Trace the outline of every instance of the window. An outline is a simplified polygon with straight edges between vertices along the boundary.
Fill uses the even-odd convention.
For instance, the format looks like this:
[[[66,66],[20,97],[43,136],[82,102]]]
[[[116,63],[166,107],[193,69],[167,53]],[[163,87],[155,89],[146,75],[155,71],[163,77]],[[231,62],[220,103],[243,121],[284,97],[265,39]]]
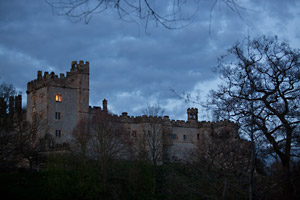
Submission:
[[[62,100],[62,95],[60,94],[56,94],[56,102],[61,102]]]
[[[177,135],[176,134],[172,134],[172,139],[175,139],[173,140],[177,139]]]
[[[59,137],[60,139],[61,135],[61,130],[56,130],[56,137]]]
[[[197,140],[201,139],[200,138],[200,134],[197,134]]]
[[[187,136],[185,135],[183,135],[183,139],[186,140],[187,138]]]
[[[55,114],[55,118],[56,120],[60,120],[61,118],[61,113],[60,112],[56,112]]]
[[[133,130],[132,132],[132,136],[135,137],[136,137],[136,135],[137,131]]]

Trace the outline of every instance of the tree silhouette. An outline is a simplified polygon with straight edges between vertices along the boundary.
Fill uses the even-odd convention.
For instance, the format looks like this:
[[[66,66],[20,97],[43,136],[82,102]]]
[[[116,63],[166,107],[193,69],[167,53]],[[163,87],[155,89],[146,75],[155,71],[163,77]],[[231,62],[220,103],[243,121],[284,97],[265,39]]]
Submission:
[[[228,119],[234,120],[245,126],[253,125],[255,137],[265,141],[264,147],[271,149],[273,154],[279,157],[282,165],[282,177],[285,181],[283,188],[283,193],[286,199],[290,198],[293,191],[290,179],[290,165],[293,157],[299,157],[299,131],[300,113],[299,105],[300,93],[300,51],[297,49],[293,49],[285,42],[279,42],[277,37],[268,37],[262,36],[246,43],[238,43],[231,48],[226,55],[220,58],[217,70],[219,77],[223,80],[222,84],[217,91],[211,91],[211,97],[208,105],[222,116]],[[233,62],[228,61],[233,59]]]
[[[171,0],[166,1],[146,0],[45,0],[52,8],[53,13],[60,16],[64,15],[69,17],[73,20],[78,21],[84,20],[85,23],[88,23],[93,15],[96,14],[102,13],[108,10],[111,10],[116,12],[120,19],[129,22],[135,22],[139,20],[145,21],[146,30],[149,22],[153,22],[157,25],[160,25],[168,29],[175,29],[182,28],[189,24],[201,6],[201,1]],[[218,4],[219,9],[223,4],[232,11],[237,13],[240,17],[240,10],[243,9],[236,0],[214,0],[210,9],[210,14]]]

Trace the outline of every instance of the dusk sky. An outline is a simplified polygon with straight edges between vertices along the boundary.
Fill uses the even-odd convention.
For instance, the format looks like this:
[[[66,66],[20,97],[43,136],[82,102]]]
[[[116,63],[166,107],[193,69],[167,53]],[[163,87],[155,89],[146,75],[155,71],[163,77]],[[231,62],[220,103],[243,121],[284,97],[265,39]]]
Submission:
[[[130,115],[142,115],[141,109],[148,104],[158,103],[172,119],[186,119],[186,108],[199,106],[197,104],[187,103],[177,97],[170,89],[171,87],[179,93],[185,92],[195,96],[199,94],[203,99],[208,90],[216,88],[218,82],[216,74],[212,70],[217,64],[217,58],[223,54],[237,41],[242,41],[248,34],[251,38],[263,35],[272,36],[277,35],[281,41],[286,39],[292,48],[300,48],[300,0],[237,0],[236,2],[245,9],[239,9],[241,16],[222,4],[217,4],[211,12],[215,0],[199,0],[197,13],[187,26],[181,29],[170,30],[150,22],[145,32],[145,21],[134,18],[136,22],[127,22],[120,20],[113,7],[100,14],[94,14],[87,25],[82,21],[74,23],[66,16],[54,16],[50,6],[43,0],[0,0],[0,82],[12,83],[16,88],[22,92],[24,104],[26,104],[26,92],[27,82],[36,78],[38,70],[60,73],[65,73],[69,71],[73,60],[82,60],[90,62],[90,106],[101,106],[103,98],[108,99],[108,107],[110,111],[118,115],[126,111]],[[183,13],[193,12],[196,7],[184,7]],[[205,119],[204,112],[200,110],[199,120]],[[160,1],[156,1],[156,6],[159,7]]]

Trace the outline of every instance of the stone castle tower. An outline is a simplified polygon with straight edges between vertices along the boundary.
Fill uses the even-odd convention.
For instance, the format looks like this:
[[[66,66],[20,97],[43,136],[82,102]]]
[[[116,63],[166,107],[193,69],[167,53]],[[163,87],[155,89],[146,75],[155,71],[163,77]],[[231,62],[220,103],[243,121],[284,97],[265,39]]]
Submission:
[[[73,131],[79,120],[89,117],[89,62],[84,63],[82,60],[78,63],[74,60],[71,65],[71,69],[65,76],[62,72],[59,77],[53,72],[49,73],[45,71],[43,76],[42,71],[38,71],[36,79],[27,83],[27,120],[32,123],[43,123],[45,126],[41,134],[48,134],[55,138],[55,143],[63,143],[68,141],[72,131]]]

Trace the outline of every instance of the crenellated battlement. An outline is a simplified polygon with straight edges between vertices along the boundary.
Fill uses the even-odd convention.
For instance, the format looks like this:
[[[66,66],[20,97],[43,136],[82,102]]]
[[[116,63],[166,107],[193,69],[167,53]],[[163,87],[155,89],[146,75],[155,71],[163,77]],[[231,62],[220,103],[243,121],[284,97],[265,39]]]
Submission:
[[[42,71],[38,71],[37,74],[37,78],[27,83],[27,93],[31,93],[30,92],[38,89],[43,87],[50,86],[64,87],[77,88],[79,83],[78,79],[76,76],[84,74],[89,76],[89,62],[85,62],[81,60],[79,63],[76,61],[72,61],[71,67],[70,71],[66,73],[66,77],[64,73],[61,73],[58,75],[53,72],[49,73],[50,72],[45,71],[43,76]]]
[[[118,116],[114,115],[114,117],[118,117],[122,122],[127,123],[139,124],[140,123],[160,123],[164,126],[180,127],[187,128],[218,128],[229,127],[234,128],[238,127],[238,125],[228,120],[223,120],[215,122],[205,121],[198,121],[194,119],[198,118],[196,117],[191,118],[195,120],[188,119],[187,121],[183,120],[170,120],[169,116],[149,116],[145,115],[139,116],[129,116],[127,112],[122,112],[122,114]],[[99,106],[97,106],[89,107],[89,112],[90,114],[94,114],[97,112],[107,112],[107,101],[105,98],[103,101],[103,107],[106,107],[106,110]],[[192,114],[197,115],[198,109],[196,108],[188,108],[187,111],[188,114]]]
[[[154,122],[161,123],[165,125],[173,126],[173,127],[194,128],[210,128],[215,127],[213,128],[224,127],[236,127],[237,125],[231,121],[225,120],[215,122],[205,121],[195,122],[191,123],[191,121],[179,120],[171,120],[170,121],[169,116],[162,116],[164,117],[158,116],[149,116],[145,115],[139,116],[129,116],[127,112],[123,112],[122,114],[118,116],[119,119],[124,122],[129,123],[137,123],[135,124],[141,123],[145,123]],[[93,111],[101,110],[102,111],[100,107],[95,107],[99,109],[93,109]]]
[[[70,73],[75,72],[84,73],[89,74],[89,62],[87,61],[86,60],[85,64],[83,60],[80,60],[79,63],[76,61],[72,61]]]
[[[227,120],[220,120],[222,121],[212,122],[211,122],[215,128],[222,127],[233,127],[238,128],[238,124],[235,123],[231,121]]]
[[[103,111],[101,107],[99,106],[89,106],[89,112],[90,114],[94,114],[100,111]]]
[[[145,115],[139,116],[133,117],[135,116],[128,116],[128,113],[127,112],[123,112],[122,115],[118,116],[123,122],[132,123],[141,123],[156,122],[158,123],[162,122],[163,118],[161,117],[153,116],[149,116]]]

